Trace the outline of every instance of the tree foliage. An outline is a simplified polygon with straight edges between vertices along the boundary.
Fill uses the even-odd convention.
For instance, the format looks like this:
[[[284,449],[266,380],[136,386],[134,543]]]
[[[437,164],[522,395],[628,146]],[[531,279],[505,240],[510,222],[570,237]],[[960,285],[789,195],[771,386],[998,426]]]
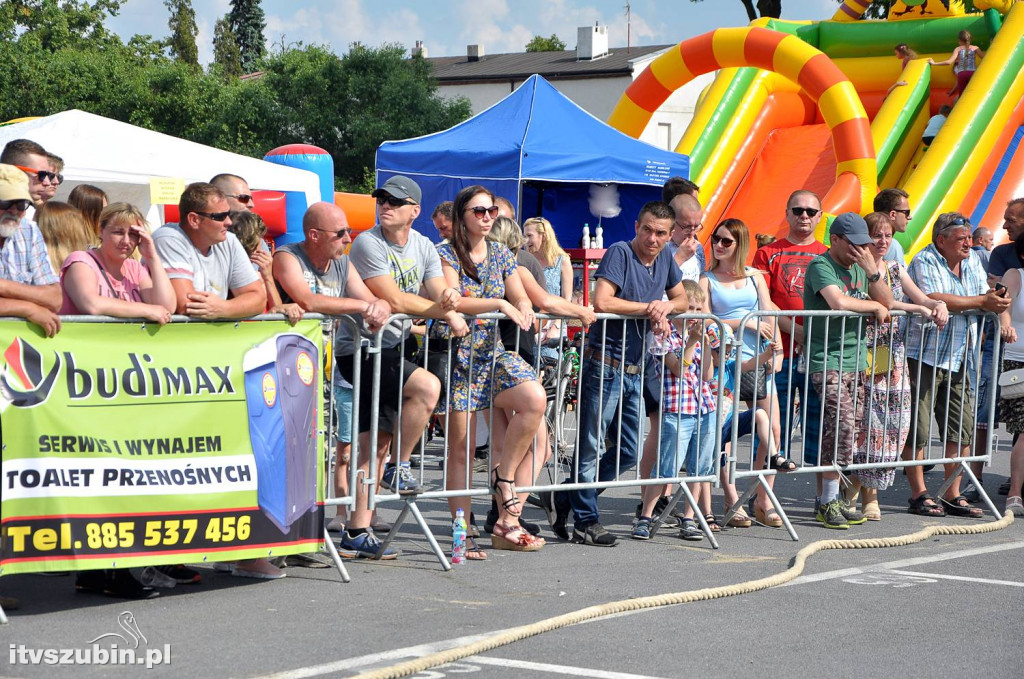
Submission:
[[[566,49],[566,43],[559,38],[556,34],[553,34],[548,38],[538,35],[534,36],[525,47],[525,52],[541,52],[562,51]]]
[[[266,54],[264,31],[266,27],[263,10],[261,6],[260,0],[230,0],[231,9],[227,15],[228,21],[241,55],[241,65],[246,74],[257,70],[257,64]]]
[[[240,51],[229,23],[228,18],[224,17],[216,22],[213,41],[214,51],[214,63],[218,71],[225,77],[237,77],[242,75],[244,71],[242,64]]]
[[[198,50],[196,42],[197,32],[195,13],[190,0],[164,0],[165,7],[170,11],[169,26],[171,33],[168,43],[168,48],[172,57],[181,62],[195,67],[199,67]]]

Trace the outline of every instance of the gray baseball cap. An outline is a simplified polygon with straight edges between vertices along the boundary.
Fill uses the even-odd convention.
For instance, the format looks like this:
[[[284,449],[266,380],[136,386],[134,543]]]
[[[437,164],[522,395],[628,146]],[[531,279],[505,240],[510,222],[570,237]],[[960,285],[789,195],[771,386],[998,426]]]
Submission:
[[[415,182],[407,177],[399,175],[395,175],[388,179],[383,186],[373,191],[371,195],[376,198],[383,194],[387,194],[396,198],[410,200],[416,204],[421,204],[421,189]]]
[[[830,227],[830,235],[841,235],[847,238],[852,244],[860,246],[872,245],[874,242],[869,233],[868,227],[865,221],[861,216],[854,212],[846,212],[837,216]]]

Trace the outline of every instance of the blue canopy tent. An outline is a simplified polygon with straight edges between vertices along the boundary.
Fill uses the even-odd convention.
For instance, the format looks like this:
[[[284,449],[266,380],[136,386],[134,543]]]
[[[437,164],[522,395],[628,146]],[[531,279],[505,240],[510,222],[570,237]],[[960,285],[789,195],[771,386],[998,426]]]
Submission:
[[[376,153],[376,181],[379,188],[391,175],[405,175],[418,182],[423,192],[423,210],[413,226],[435,240],[439,237],[429,217],[435,205],[454,198],[460,189],[478,183],[513,202],[520,222],[532,216],[544,216],[552,222],[562,247],[578,247],[583,225],[588,223],[592,235],[599,223],[589,204],[593,185],[615,185],[621,212],[615,217],[602,216],[605,244],[632,238],[637,214],[646,201],[660,199],[660,188],[670,176],[688,176],[689,157],[659,149],[620,133],[577,106],[538,75],[533,75],[506,98],[466,121],[444,131],[408,140],[383,142]]]

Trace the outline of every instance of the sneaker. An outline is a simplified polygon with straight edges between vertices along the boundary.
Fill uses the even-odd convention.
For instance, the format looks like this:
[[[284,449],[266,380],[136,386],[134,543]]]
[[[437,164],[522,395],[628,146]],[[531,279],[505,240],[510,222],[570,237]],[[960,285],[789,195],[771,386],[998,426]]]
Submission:
[[[859,525],[864,523],[868,520],[862,513],[861,511],[850,505],[844,500],[840,499],[840,510],[849,525]]]
[[[548,520],[554,534],[563,540],[569,540],[570,538],[567,528],[567,521],[570,510],[570,506],[567,499],[560,501],[559,494],[551,491],[545,491],[537,494],[538,495],[547,515]]]
[[[256,558],[258,559],[245,560],[237,562],[232,572],[233,577],[251,578],[253,579],[272,580],[286,577],[286,573],[267,559],[263,558]]]
[[[407,494],[416,493],[421,491],[421,485],[412,473],[410,466],[406,463],[402,463],[396,466],[392,465],[387,466],[385,470],[380,484],[382,488],[401,494]]]
[[[691,541],[701,541],[704,537],[704,533],[692,518],[685,518],[680,521],[680,529],[678,537],[684,540]]]
[[[167,589],[173,588],[177,585],[177,581],[172,577],[168,576],[157,567],[150,566],[142,569],[138,578],[141,584],[148,587]]]
[[[649,540],[651,536],[652,519],[648,517],[641,517],[635,520],[632,531],[632,538],[639,540]]]
[[[843,513],[843,506],[840,500],[836,499],[822,505],[818,502],[818,509],[816,519],[829,529],[840,529],[844,530],[849,528],[849,524]]]
[[[574,528],[573,535],[573,542],[579,544],[583,544],[595,546],[610,547],[617,545],[617,538],[606,530],[600,523],[594,523],[582,529],[578,528]]]
[[[156,598],[160,593],[152,587],[145,586],[133,577],[128,569],[121,568],[107,571],[106,582],[104,592],[107,596],[118,598],[134,599],[139,600]]]
[[[164,575],[174,579],[177,584],[192,584],[201,582],[201,574],[195,570],[179,564],[180,565],[171,565],[157,566],[154,568]]]
[[[347,532],[343,535],[342,542],[342,549],[346,551],[353,552],[357,558],[362,558],[375,559],[382,543],[371,530],[356,536],[350,536]],[[399,555],[399,551],[391,548],[388,548],[379,559],[384,560],[393,560]]]
[[[980,501],[980,494],[978,489],[972,482],[966,485],[961,494],[970,502],[975,503]]]

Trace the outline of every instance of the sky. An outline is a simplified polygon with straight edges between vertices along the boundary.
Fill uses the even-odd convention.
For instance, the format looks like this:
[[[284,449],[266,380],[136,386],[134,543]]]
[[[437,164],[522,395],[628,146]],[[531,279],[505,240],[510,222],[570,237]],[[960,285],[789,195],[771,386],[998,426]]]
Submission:
[[[486,54],[521,52],[532,36],[557,34],[571,50],[576,46],[576,28],[597,23],[608,26],[611,47],[625,46],[627,31],[624,0],[392,0],[386,3],[363,0],[262,0],[267,26],[265,34],[269,45],[304,43],[328,45],[335,53],[344,54],[355,40],[369,46],[398,42],[409,49],[422,39],[431,57],[465,54],[467,44],[482,44]],[[740,0],[704,0],[698,4],[685,0],[631,0],[631,45],[670,44],[720,27],[743,26],[749,23]],[[168,13],[162,0],[126,0],[119,15],[107,22],[125,41],[135,34],[168,35]],[[200,61],[208,64],[212,59],[212,37],[215,22],[229,10],[229,0],[192,0],[197,20]],[[783,19],[818,20],[830,18],[839,6],[837,0],[783,0]]]

